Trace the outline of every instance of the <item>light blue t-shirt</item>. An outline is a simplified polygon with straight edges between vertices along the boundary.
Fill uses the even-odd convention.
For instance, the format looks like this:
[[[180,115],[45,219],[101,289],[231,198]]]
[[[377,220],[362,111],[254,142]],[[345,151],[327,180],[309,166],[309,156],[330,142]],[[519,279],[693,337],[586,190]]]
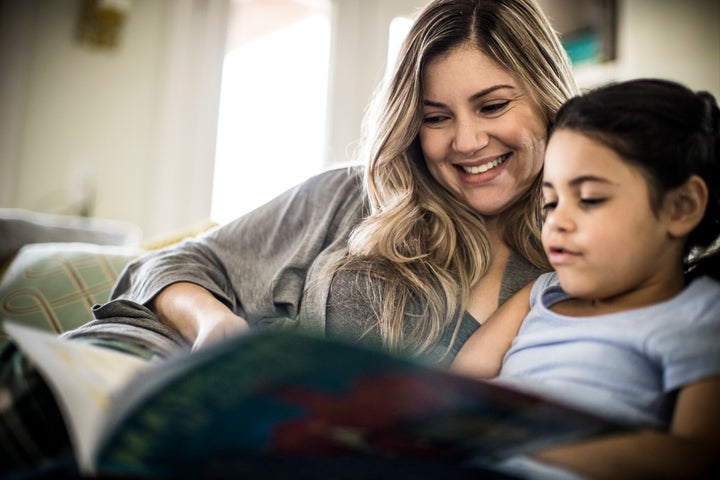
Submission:
[[[500,379],[559,399],[570,404],[633,426],[665,429],[669,427],[678,390],[689,383],[720,374],[720,283],[707,277],[698,278],[672,299],[650,306],[623,312],[589,317],[569,317],[552,312],[549,307],[570,297],[560,287],[555,272],[540,276],[531,292],[531,309],[504,360]]]
[[[504,360],[500,375],[496,381],[551,397],[560,402],[633,426],[667,429],[670,425],[678,390],[692,382],[720,374],[720,283],[707,277],[696,279],[674,298],[651,306],[618,313],[588,317],[569,317],[552,312],[549,307],[570,297],[561,289],[555,272],[539,276],[531,292],[531,309]],[[507,473],[538,480],[568,480],[581,478],[568,471],[541,463],[524,456],[515,456],[494,466]]]

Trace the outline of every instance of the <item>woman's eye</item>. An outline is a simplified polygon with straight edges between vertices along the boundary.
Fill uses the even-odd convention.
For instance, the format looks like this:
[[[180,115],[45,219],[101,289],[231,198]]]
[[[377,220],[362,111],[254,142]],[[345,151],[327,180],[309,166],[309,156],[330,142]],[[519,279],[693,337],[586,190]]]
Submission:
[[[506,107],[510,102],[508,101],[501,101],[497,102],[486,104],[481,107],[481,112],[488,114],[496,113],[500,111]]]
[[[448,119],[448,117],[443,115],[428,115],[430,116],[425,116],[423,119],[423,123],[429,126],[436,125],[437,125]]]

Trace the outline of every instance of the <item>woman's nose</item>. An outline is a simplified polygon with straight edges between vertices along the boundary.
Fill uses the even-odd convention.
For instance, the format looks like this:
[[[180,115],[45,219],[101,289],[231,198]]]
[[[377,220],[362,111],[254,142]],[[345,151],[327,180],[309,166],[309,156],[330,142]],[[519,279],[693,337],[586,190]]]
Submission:
[[[489,136],[486,130],[480,122],[469,120],[458,120],[456,125],[455,134],[453,140],[452,147],[457,152],[466,155],[470,155],[478,151],[487,145],[489,141]]]

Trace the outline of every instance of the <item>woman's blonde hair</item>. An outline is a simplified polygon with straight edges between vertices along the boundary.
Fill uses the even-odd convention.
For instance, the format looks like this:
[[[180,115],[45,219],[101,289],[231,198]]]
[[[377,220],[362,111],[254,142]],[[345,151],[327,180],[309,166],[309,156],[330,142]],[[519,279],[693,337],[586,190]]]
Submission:
[[[471,208],[437,183],[427,169],[419,142],[423,96],[422,74],[427,63],[463,44],[471,43],[518,79],[532,96],[549,125],[560,106],[577,91],[565,52],[546,17],[533,0],[434,0],[420,12],[403,45],[392,77],[377,93],[365,119],[360,154],[366,161],[364,184],[372,213],[354,230],[349,242],[349,254],[334,268],[359,273],[375,279],[379,330],[385,346],[392,350],[413,350],[421,352],[433,347],[446,329],[464,309],[472,286],[485,274],[492,256],[492,248],[484,222]],[[504,242],[537,266],[545,269],[547,265],[539,240],[540,222],[539,177],[533,187],[503,214],[502,231]],[[403,328],[406,316],[414,316],[413,328]]]

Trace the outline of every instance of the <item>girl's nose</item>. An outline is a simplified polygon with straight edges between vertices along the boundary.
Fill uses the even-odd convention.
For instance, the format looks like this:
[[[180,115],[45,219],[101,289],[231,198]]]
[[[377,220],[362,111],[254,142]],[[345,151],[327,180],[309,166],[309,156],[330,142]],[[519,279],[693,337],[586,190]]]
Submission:
[[[558,202],[558,203],[552,210],[548,211],[544,221],[543,228],[547,229],[550,231],[559,231],[564,232],[571,231],[576,227],[572,217],[571,212],[569,212],[567,207]]]
[[[455,133],[452,144],[453,151],[465,155],[471,155],[485,147],[489,141],[489,136],[485,128],[478,122],[467,120],[458,120],[456,126]]]

